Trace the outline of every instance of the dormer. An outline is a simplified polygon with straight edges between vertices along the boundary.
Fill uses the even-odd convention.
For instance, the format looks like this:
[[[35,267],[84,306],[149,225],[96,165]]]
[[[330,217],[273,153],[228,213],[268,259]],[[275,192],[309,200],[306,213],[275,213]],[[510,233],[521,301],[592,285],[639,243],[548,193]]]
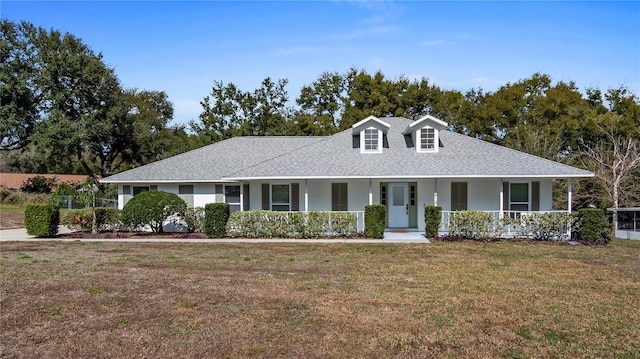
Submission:
[[[449,125],[445,122],[440,120],[430,115],[426,115],[410,124],[403,133],[406,136],[410,136],[415,146],[417,152],[438,152],[439,148],[439,132]]]
[[[358,145],[361,153],[381,153],[385,143],[384,138],[388,132],[391,126],[387,123],[373,116],[370,116],[352,126],[352,134],[354,138],[354,145]]]

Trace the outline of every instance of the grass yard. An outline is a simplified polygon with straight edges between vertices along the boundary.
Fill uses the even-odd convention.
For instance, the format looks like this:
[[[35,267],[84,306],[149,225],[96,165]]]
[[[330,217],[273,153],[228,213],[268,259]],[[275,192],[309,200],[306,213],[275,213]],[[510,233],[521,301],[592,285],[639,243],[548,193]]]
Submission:
[[[14,205],[0,204],[0,229],[4,229],[19,228],[24,227],[24,214],[25,206]]]
[[[640,242],[617,240],[607,247],[566,246],[540,243],[435,243],[428,245],[388,244],[243,244],[239,245],[106,243],[1,243],[0,358],[120,357],[213,358],[447,358],[640,358]]]

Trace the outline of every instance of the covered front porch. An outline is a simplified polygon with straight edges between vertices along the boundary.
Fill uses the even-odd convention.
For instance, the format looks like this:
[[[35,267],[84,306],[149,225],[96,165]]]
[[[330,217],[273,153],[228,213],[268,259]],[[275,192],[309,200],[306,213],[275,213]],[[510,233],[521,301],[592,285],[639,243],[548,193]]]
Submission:
[[[357,216],[358,232],[364,232],[364,209],[365,205],[382,204],[387,208],[386,227],[389,232],[412,232],[425,233],[424,211],[425,206],[438,206],[442,208],[442,218],[439,234],[446,234],[449,230],[448,226],[451,213],[463,210],[475,210],[490,213],[497,221],[502,218],[538,213],[571,213],[571,208],[557,210],[552,207],[552,195],[553,179],[549,178],[347,178],[343,179],[317,179],[262,181],[244,181],[242,185],[232,184],[227,185],[236,189],[231,202],[225,197],[224,200],[235,205],[237,210],[265,209],[292,212],[349,212]],[[572,187],[569,179],[567,194],[567,202],[572,203]],[[514,228],[506,228],[503,232],[507,237],[516,235]]]

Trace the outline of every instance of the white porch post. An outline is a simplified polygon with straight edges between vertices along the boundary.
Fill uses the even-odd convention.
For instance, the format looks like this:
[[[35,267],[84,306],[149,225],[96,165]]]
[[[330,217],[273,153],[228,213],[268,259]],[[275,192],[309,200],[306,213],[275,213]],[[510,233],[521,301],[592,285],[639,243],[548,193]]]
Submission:
[[[308,181],[309,180],[305,179],[304,186],[304,211],[305,213],[308,212],[309,208],[309,204],[308,187]]]
[[[572,180],[570,179],[567,180],[568,184],[568,213],[571,214],[572,212]]]
[[[244,211],[244,195],[243,191],[244,187],[243,183],[240,183],[240,210],[241,212]]]
[[[568,194],[568,210],[569,216],[572,212],[572,181],[571,179],[567,179],[568,191],[567,196]],[[570,223],[567,227],[567,237],[570,241],[571,239],[571,225]]]
[[[499,191],[499,217],[500,219],[504,218],[504,183],[502,179],[501,179],[499,183],[500,186]]]
[[[438,182],[436,177],[434,180],[434,189],[433,198],[434,206],[437,206],[438,204],[438,197],[437,182]]]
[[[373,192],[372,183],[372,179],[369,179],[369,205],[373,205]]]

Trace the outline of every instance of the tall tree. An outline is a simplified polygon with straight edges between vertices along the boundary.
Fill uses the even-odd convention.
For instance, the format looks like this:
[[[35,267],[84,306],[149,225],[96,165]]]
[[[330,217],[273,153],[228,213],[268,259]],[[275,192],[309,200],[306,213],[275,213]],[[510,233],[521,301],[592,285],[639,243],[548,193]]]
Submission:
[[[329,135],[335,133],[340,124],[340,119],[344,111],[347,98],[347,77],[336,72],[324,72],[310,85],[302,87],[300,95],[295,101],[301,109],[295,114],[294,124],[297,134],[308,135]]]
[[[36,64],[37,50],[29,40],[35,36],[36,28],[31,24],[24,22],[16,24],[5,19],[0,19],[0,150],[11,150],[23,148],[29,144],[31,136],[39,119],[39,103],[42,99],[37,87],[37,68]]]
[[[288,95],[286,90],[287,80],[283,78],[274,83],[269,77],[262,81],[261,87],[251,92],[239,90],[233,82],[227,85],[220,81],[215,81],[210,94],[201,101],[203,111],[199,117],[200,122],[190,121],[190,128],[206,143],[214,142],[237,136],[255,136],[284,135],[288,133],[287,121],[290,111],[287,107]]]

